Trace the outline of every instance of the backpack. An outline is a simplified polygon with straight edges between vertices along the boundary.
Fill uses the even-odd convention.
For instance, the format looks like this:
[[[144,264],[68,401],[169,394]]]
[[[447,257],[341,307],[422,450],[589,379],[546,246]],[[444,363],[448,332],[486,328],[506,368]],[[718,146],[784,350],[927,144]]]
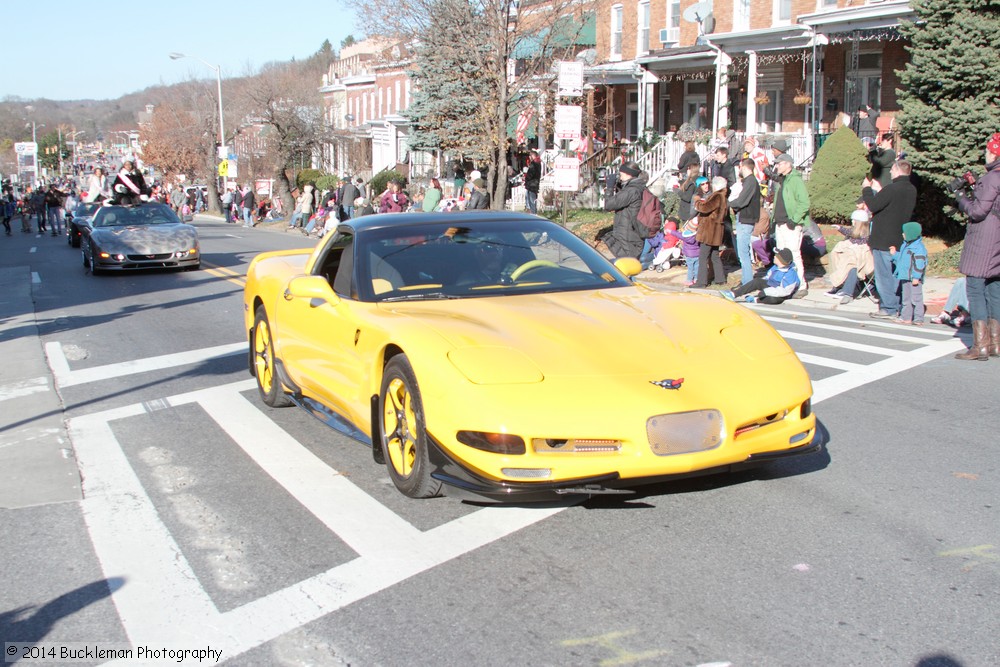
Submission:
[[[642,199],[639,211],[637,215],[637,220],[642,226],[646,233],[646,238],[650,238],[662,230],[662,204],[658,197],[647,188],[645,188],[642,195]]]

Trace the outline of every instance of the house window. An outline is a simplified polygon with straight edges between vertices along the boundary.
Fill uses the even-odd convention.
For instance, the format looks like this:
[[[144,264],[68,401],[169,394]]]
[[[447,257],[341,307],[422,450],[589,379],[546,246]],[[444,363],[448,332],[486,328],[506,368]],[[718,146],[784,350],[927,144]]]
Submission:
[[[638,121],[638,113],[639,109],[638,98],[638,92],[634,91],[629,91],[627,95],[626,114],[626,138],[630,140],[635,140],[639,134]]]
[[[696,129],[707,129],[711,127],[712,119],[708,111],[707,100],[708,83],[704,81],[685,81],[684,102],[684,122],[688,123]]]
[[[773,23],[776,25],[786,25],[790,23],[792,15],[792,0],[774,0],[774,19]]]
[[[863,105],[867,104],[877,109],[881,109],[882,65],[882,54],[876,52],[859,54],[858,61],[858,80],[859,92],[858,102]]]
[[[660,134],[664,134],[670,131],[670,100],[669,93],[665,92],[662,92],[659,99],[659,122],[657,130]]]
[[[734,21],[733,32],[748,31],[750,28],[750,16],[751,0],[734,0]]]
[[[837,8],[837,0],[819,0],[819,4],[820,8]]]
[[[609,56],[611,60],[621,60],[622,56],[622,40],[623,18],[623,8],[620,4],[612,7],[611,12],[611,40]]]
[[[649,53],[649,34],[650,20],[649,1],[645,2],[640,2],[638,6],[638,30],[637,53]]]
[[[759,131],[764,132],[781,132],[781,95],[782,91],[778,89],[765,91],[769,99],[768,103],[763,105],[758,105],[757,116]]]

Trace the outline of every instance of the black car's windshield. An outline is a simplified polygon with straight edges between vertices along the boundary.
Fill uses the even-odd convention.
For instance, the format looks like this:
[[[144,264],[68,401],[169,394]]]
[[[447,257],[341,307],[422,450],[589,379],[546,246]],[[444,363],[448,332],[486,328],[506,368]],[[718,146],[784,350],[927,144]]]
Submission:
[[[74,217],[79,218],[93,216],[99,207],[100,209],[100,204],[96,203],[81,203],[73,209],[72,213]]]
[[[131,207],[123,207],[119,206],[101,207],[94,216],[94,228],[124,226],[142,226],[166,224],[179,224],[180,222],[176,215],[169,207],[159,204]]]
[[[533,218],[463,220],[460,214],[442,215],[446,222],[384,227],[367,231],[356,238],[355,260],[358,294],[362,300],[387,301],[410,301],[568,291],[624,286],[631,283],[610,262],[574,234],[545,220]]]

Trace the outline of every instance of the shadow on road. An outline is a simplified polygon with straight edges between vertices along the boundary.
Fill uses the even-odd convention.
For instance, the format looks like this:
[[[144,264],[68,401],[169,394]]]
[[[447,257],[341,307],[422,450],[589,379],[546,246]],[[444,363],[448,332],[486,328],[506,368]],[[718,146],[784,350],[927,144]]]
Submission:
[[[53,599],[39,608],[21,607],[0,613],[0,636],[6,642],[35,643],[42,641],[58,621],[71,616],[86,607],[109,596],[124,584],[124,579],[115,577],[95,581],[75,589]]]

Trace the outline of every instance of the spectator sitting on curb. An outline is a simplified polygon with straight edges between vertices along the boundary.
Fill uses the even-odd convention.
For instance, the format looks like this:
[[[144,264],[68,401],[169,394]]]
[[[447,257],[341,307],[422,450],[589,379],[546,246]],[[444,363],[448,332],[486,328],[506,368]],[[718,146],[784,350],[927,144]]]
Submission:
[[[755,278],[749,282],[741,285],[733,291],[725,290],[720,291],[721,295],[728,300],[735,301],[737,297],[745,296],[745,302],[759,302],[767,304],[780,304],[790,297],[799,287],[798,275],[794,267],[791,250],[787,248],[782,248],[775,253],[775,262],[764,277]],[[757,295],[750,295],[749,292],[759,290]]]
[[[935,324],[945,324],[957,328],[964,326],[971,325],[971,318],[969,314],[969,303],[966,291],[966,278],[962,275],[955,282],[950,291],[945,304],[940,314],[930,321]]]

